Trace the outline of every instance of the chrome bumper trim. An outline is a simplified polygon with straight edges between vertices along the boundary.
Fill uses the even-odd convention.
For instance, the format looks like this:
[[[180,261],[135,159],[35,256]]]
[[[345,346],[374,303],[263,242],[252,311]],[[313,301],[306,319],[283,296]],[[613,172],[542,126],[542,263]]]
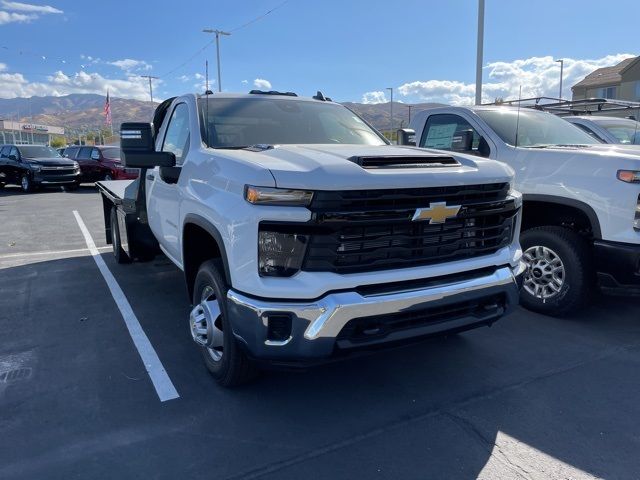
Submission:
[[[449,298],[496,288],[512,286],[517,289],[517,278],[527,268],[523,261],[515,269],[507,266],[496,269],[493,273],[465,280],[429,287],[368,296],[364,296],[354,291],[331,293],[314,302],[266,301],[249,297],[230,289],[227,294],[228,300],[238,306],[251,311],[267,326],[267,314],[274,312],[288,312],[310,323],[304,333],[305,340],[314,340],[322,338],[335,338],[350,319],[370,316],[389,314],[437,301],[445,300]]]

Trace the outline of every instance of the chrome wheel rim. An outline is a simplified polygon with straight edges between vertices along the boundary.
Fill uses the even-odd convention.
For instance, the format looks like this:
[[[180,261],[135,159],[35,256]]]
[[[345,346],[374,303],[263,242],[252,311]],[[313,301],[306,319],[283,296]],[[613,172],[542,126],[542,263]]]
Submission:
[[[544,246],[532,246],[524,252],[523,259],[527,265],[527,269],[524,277],[523,288],[527,293],[536,298],[543,300],[548,300],[558,295],[565,283],[565,270],[564,265],[560,257],[556,252],[549,248]]]
[[[27,176],[23,176],[21,180],[21,186],[24,191],[28,190],[29,186],[29,180]]]
[[[205,347],[208,354],[213,361],[219,361],[222,359],[223,351],[223,341],[222,320],[221,315],[214,323],[212,326],[213,336],[213,347]],[[201,296],[201,303],[204,302],[218,301],[215,294],[214,288],[208,285],[203,290]]]
[[[112,179],[111,175],[107,174],[104,179],[106,181],[111,181]]]

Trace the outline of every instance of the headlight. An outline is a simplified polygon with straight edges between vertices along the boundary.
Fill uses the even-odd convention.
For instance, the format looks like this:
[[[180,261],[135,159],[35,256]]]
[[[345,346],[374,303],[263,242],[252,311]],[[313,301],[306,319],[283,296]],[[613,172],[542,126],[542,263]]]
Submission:
[[[300,206],[308,206],[313,198],[313,192],[301,190],[286,189],[263,187],[258,187],[247,185],[245,188],[245,199],[250,203],[258,205]]]
[[[638,231],[640,231],[640,196],[639,194],[636,207],[634,223],[634,229]]]
[[[75,170],[79,170],[80,168],[79,162],[75,161],[73,162],[73,166]]]
[[[41,170],[41,166],[38,164],[30,164],[29,167],[32,171],[36,172],[40,172]]]
[[[622,181],[628,183],[640,183],[640,171],[622,170],[618,170],[617,174],[617,178]]]
[[[260,231],[258,241],[259,265],[259,274],[262,276],[275,276],[288,277],[298,272],[301,268],[307,243],[308,237],[304,235],[271,231]]]

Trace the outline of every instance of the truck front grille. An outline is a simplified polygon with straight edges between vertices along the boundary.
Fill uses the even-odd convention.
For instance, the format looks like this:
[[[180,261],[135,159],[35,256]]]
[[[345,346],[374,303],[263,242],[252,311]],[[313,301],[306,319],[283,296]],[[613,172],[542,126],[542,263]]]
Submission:
[[[513,236],[517,207],[514,200],[507,198],[508,184],[470,185],[469,186],[353,192],[316,192],[311,207],[313,224],[317,226],[310,235],[302,270],[309,271],[328,271],[342,274],[419,266],[491,254],[510,244]],[[459,215],[440,224],[431,224],[427,221],[412,221],[416,208],[427,207],[433,202],[445,202],[449,205],[461,205]]]

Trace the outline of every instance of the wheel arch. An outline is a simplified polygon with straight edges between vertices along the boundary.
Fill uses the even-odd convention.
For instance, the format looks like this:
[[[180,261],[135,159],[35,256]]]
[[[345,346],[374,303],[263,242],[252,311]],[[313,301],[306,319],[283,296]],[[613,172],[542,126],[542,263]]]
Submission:
[[[215,258],[220,258],[224,268],[224,275],[228,285],[231,285],[231,278],[227,255],[224,243],[222,236],[216,227],[209,221],[200,215],[192,214],[187,214],[184,220],[182,231],[182,261],[189,298],[191,302],[195,279],[199,267],[204,261]]]
[[[573,212],[577,212],[585,218],[588,222],[594,239],[602,239],[602,234],[599,219],[594,209],[586,203],[578,200],[550,195],[536,194],[523,194],[523,230],[537,226],[546,225],[539,221],[540,217],[540,207],[547,205],[551,205],[562,208],[554,211],[550,218],[559,218],[564,214]],[[552,225],[557,224],[551,220],[547,225]],[[536,214],[531,214],[533,209]]]

